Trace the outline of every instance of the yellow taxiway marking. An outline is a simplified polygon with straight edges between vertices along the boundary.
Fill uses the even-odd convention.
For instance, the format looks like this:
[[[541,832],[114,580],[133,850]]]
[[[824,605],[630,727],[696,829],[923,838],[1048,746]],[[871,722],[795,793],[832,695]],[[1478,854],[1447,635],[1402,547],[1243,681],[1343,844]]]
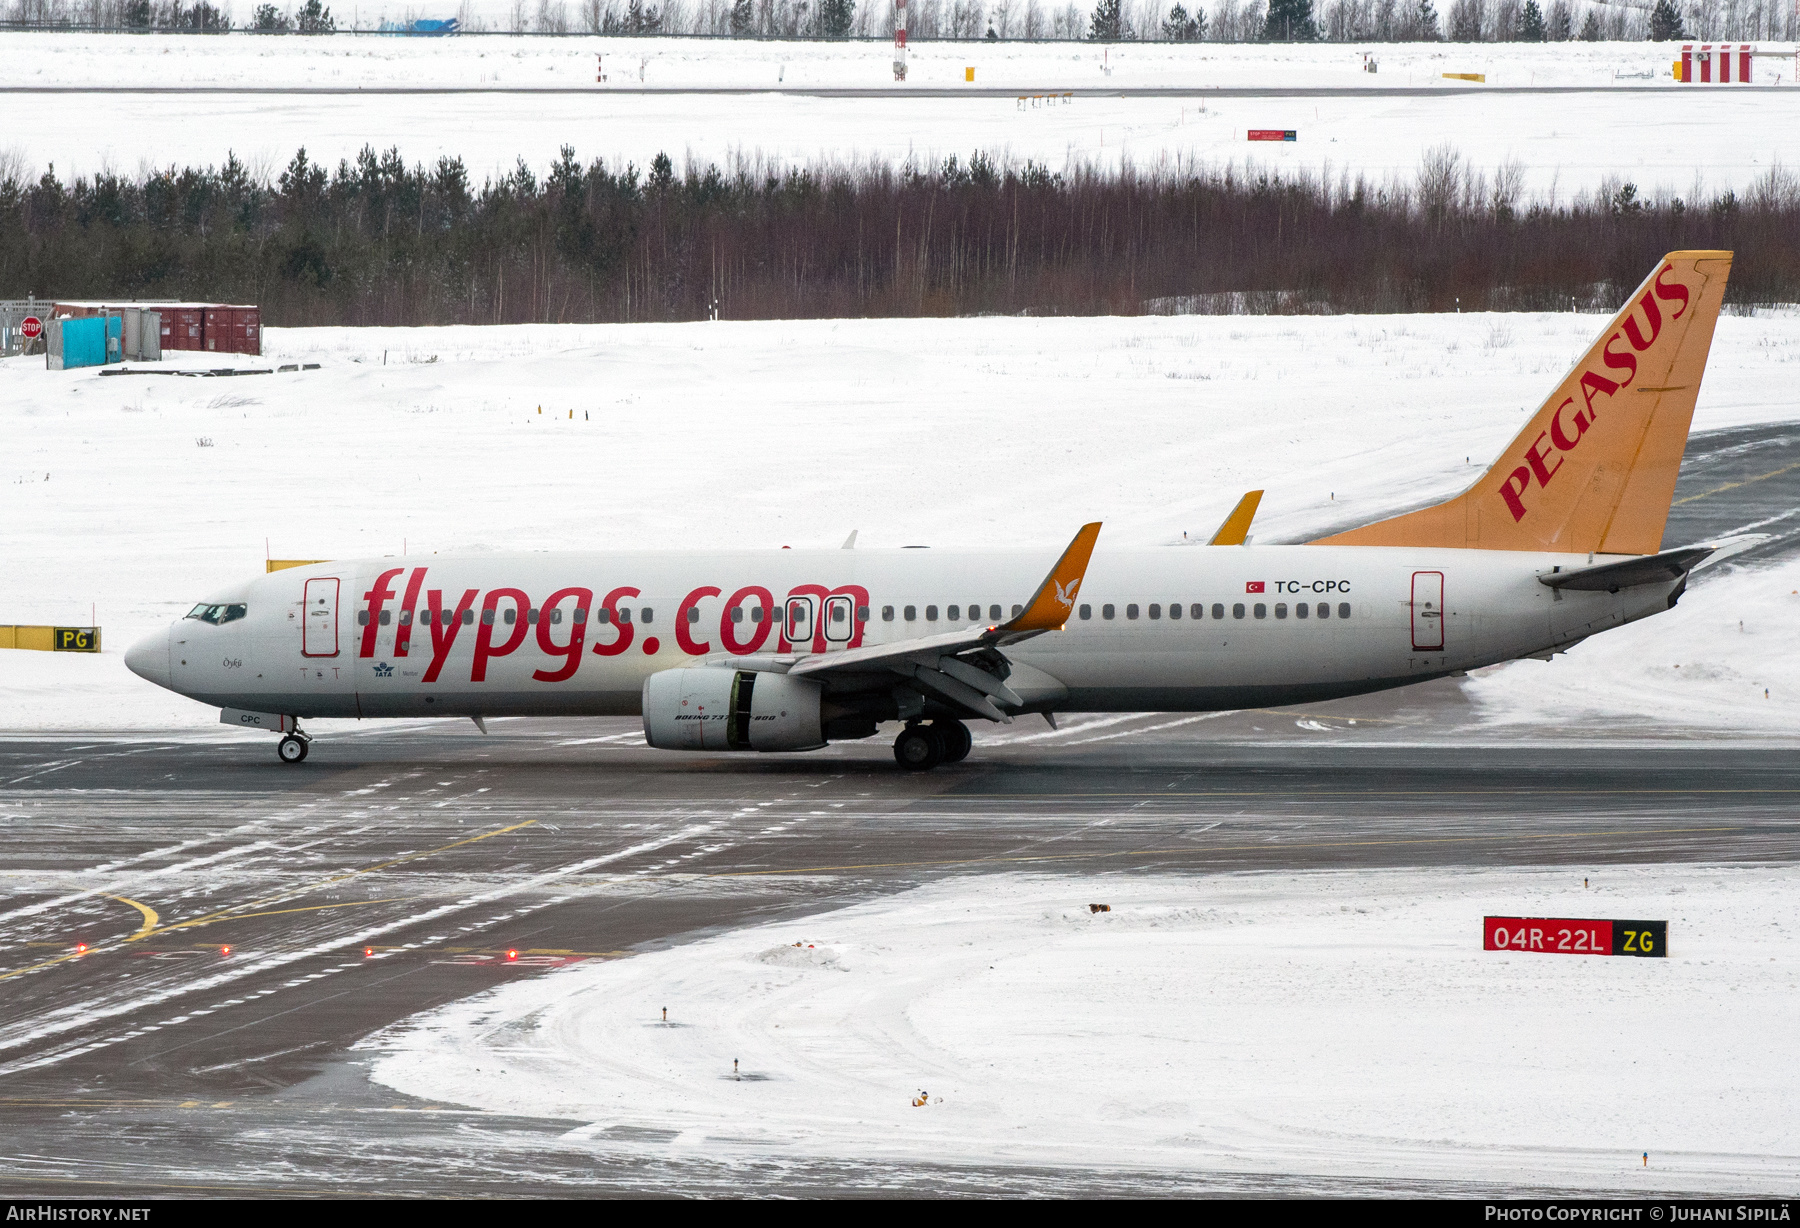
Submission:
[[[123,941],[134,942],[144,939],[155,931],[159,920],[158,914],[147,905],[125,897],[116,895],[109,895],[104,898],[112,899],[128,905],[138,910],[143,918],[143,926]]]
[[[279,901],[359,876],[442,853],[536,824],[537,820],[527,820],[433,849],[410,854],[371,866],[330,877],[319,882],[277,893],[271,896],[222,909],[205,917],[154,927],[148,925],[127,939],[109,943],[97,944],[84,952],[70,951],[56,957],[0,974],[0,982],[68,961],[119,947],[128,942],[230,918],[241,910]],[[153,913],[143,905],[126,900],[152,918]]]
[[[1717,833],[1743,830],[1735,827],[1707,827],[1699,828],[1650,829],[1508,835],[1309,842],[1214,846],[1203,848],[1174,848],[1064,854],[1049,854],[835,865],[776,870],[727,871],[704,876],[712,878],[778,876],[858,870],[1025,863],[1040,863],[1121,858],[1211,855],[1240,851],[1265,852],[1311,849],[1405,846],[1474,842],[1507,842],[1533,840],[1567,840],[1625,835]]]
[[[1800,461],[1764,474],[1732,482],[1728,482],[1711,489],[1673,501],[1672,506],[1678,506],[1693,502],[1720,493],[1784,474],[1800,468]]]
[[[536,824],[537,820],[528,820],[426,851],[410,854],[381,863],[333,876],[305,886],[278,892],[270,896],[221,909],[205,916],[163,926],[154,932],[158,934],[205,925],[246,915],[274,915],[266,913],[243,914],[240,910],[277,902],[401,864],[432,856]],[[295,909],[286,911],[306,911],[310,909]]]

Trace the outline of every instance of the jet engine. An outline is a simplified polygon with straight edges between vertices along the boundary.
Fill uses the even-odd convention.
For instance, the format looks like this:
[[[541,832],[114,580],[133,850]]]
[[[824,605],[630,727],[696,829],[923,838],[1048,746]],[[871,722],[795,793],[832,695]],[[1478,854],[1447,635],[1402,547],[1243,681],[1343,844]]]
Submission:
[[[660,671],[646,679],[642,693],[643,723],[648,744],[659,749],[699,751],[789,751],[815,749],[825,745],[821,687],[816,681],[779,674],[716,668],[691,668]]]

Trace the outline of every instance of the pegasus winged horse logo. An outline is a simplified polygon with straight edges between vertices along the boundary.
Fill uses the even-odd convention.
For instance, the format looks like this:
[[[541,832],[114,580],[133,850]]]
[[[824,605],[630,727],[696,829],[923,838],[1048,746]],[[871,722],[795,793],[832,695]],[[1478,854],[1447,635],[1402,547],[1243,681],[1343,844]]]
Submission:
[[[1077,576],[1066,584],[1055,582],[1056,598],[1060,605],[1067,609],[1072,607],[1075,596],[1082,582],[1082,576]]]

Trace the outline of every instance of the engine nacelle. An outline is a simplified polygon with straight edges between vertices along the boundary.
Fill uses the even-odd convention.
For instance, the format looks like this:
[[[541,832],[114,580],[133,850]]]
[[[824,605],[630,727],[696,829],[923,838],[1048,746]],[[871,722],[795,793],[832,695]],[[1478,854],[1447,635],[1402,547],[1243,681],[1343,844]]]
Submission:
[[[716,668],[690,668],[659,671],[645,680],[642,693],[643,724],[648,745],[661,749],[697,751],[792,751],[824,747],[821,686],[815,681],[779,674]]]

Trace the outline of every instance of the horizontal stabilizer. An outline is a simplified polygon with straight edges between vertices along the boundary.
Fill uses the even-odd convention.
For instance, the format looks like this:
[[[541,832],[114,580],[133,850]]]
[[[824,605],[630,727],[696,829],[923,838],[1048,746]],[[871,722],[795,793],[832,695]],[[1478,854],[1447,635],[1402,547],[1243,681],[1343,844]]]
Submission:
[[[1681,578],[1713,552],[1711,546],[1695,546],[1576,570],[1544,574],[1538,576],[1539,582],[1555,589],[1616,592],[1631,586],[1674,581]]]

